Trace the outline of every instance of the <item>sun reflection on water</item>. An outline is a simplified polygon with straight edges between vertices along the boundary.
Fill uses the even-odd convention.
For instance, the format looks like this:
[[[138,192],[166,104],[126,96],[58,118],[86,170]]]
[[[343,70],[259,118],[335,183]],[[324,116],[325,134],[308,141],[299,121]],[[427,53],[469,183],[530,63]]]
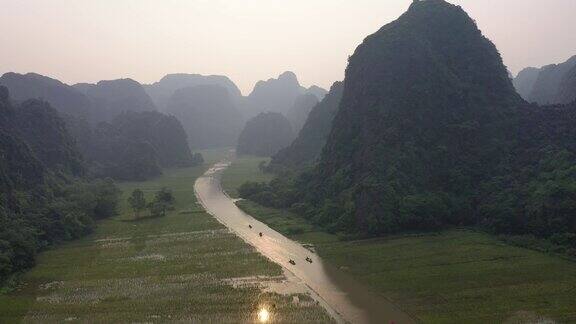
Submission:
[[[260,323],[266,323],[268,322],[270,318],[270,314],[268,310],[265,308],[261,308],[258,312],[258,319]]]

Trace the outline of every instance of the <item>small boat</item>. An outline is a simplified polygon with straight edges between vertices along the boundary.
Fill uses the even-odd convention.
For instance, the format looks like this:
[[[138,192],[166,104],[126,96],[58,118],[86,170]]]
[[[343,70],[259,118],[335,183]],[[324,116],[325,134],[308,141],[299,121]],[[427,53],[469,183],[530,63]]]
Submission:
[[[311,258],[310,257],[306,257],[306,261],[310,263],[312,263],[313,262]]]
[[[259,236],[262,237],[263,236],[262,232],[259,232]]]
[[[295,265],[296,264],[294,260],[290,259],[289,262],[290,264]]]

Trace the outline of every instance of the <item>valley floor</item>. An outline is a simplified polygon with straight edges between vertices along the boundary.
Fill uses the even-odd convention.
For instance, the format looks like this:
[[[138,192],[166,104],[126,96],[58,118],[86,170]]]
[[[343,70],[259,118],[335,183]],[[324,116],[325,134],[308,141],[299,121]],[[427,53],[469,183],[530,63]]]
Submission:
[[[311,244],[322,258],[349,273],[424,322],[429,323],[545,323],[549,320],[564,323],[576,323],[576,262],[539,252],[508,245],[487,234],[466,230],[456,230],[418,235],[402,235],[370,240],[344,241],[333,235],[317,229],[302,218],[289,212],[264,207],[250,201],[242,200],[236,203],[249,214],[295,240],[307,244]],[[258,169],[259,158],[241,157],[234,162],[224,175],[223,187],[233,197],[237,195],[236,188],[245,181],[270,180],[270,175],[262,174]]]
[[[194,192],[194,182],[209,166],[225,155],[224,151],[204,152],[206,162],[203,166],[166,171],[164,175],[152,181],[120,184],[124,194],[122,212],[118,217],[100,222],[95,233],[83,239],[63,244],[40,254],[37,265],[23,276],[19,285],[12,291],[0,296],[0,323],[29,322],[104,322],[108,323],[129,322],[169,322],[224,323],[255,322],[260,307],[268,307],[277,321],[294,323],[331,321],[325,311],[307,296],[280,295],[265,289],[267,282],[277,282],[284,278],[281,267],[269,261],[207,214],[197,202]],[[165,217],[134,220],[125,200],[134,188],[141,188],[149,198],[157,190],[164,186],[172,189],[176,198],[176,208]]]

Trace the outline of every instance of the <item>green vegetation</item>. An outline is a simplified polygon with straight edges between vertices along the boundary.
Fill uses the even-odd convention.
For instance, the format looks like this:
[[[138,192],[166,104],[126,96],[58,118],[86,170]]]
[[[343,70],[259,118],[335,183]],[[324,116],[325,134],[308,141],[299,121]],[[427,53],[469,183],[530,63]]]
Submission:
[[[167,211],[174,208],[175,199],[170,189],[164,187],[155,193],[154,200],[149,203],[148,208],[150,211],[151,216],[156,217],[160,216],[165,217]]]
[[[89,125],[77,120],[69,120],[68,122],[86,159],[89,163],[91,173],[98,177],[111,177],[115,179],[128,181],[145,180],[161,174],[162,168],[185,167],[201,164],[202,158],[198,153],[192,154],[189,148],[185,131],[180,123],[174,116],[169,116],[158,112],[144,111],[142,112],[124,112],[115,117],[112,121],[100,123],[92,129]]]
[[[290,174],[280,169],[280,176],[267,184],[250,183],[239,189],[241,196],[271,207],[288,209],[331,231],[375,236],[413,231],[433,231],[455,227],[474,226],[499,234],[514,235],[530,235],[554,242],[564,254],[576,256],[576,222],[576,150],[575,143],[576,105],[540,107],[525,103],[515,91],[496,47],[484,37],[473,20],[459,7],[442,0],[414,1],[409,10],[398,19],[366,38],[350,58],[346,72],[344,92],[329,135],[317,165],[310,169],[302,168]]]
[[[266,173],[259,170],[259,166],[263,163],[267,163],[270,159],[269,158],[252,156],[245,155],[240,158],[233,161],[234,167],[227,170],[221,182],[222,187],[229,196],[233,198],[240,198],[237,190],[242,184],[246,182],[246,178],[259,183],[271,181],[275,176],[270,173]]]
[[[509,319],[513,323],[549,318],[562,322],[576,322],[576,290],[576,263],[554,256],[509,245],[487,234],[466,230],[453,230],[434,233],[390,236],[378,239],[348,240],[343,236],[327,233],[302,217],[288,211],[261,206],[249,200],[240,200],[237,205],[251,215],[297,241],[310,245],[325,259],[374,289],[426,323],[499,323]],[[242,183],[241,178],[254,179],[262,176],[257,160],[240,158],[224,174],[223,181],[227,190],[233,190],[232,183]]]
[[[111,180],[99,180],[88,182],[84,179],[75,178],[84,172],[82,161],[74,144],[57,112],[47,103],[37,100],[29,100],[13,107],[6,88],[0,86],[0,286],[4,286],[13,282],[15,275],[32,267],[35,263],[37,253],[56,243],[81,237],[93,231],[97,220],[113,216],[117,210],[120,192]]]
[[[130,206],[134,213],[134,216],[137,220],[140,216],[140,212],[145,209],[147,204],[144,195],[143,191],[139,189],[135,189],[132,193],[130,197],[128,198],[128,202]]]
[[[280,113],[274,112],[267,112],[259,114],[248,121],[239,136],[236,150],[238,154],[252,155],[268,157],[276,153],[280,150],[290,145],[295,135],[288,119]]]
[[[13,291],[0,296],[0,322],[62,322],[69,320],[84,322],[190,322],[207,323],[254,322],[258,307],[267,306],[276,320],[295,323],[314,322],[331,322],[324,310],[305,295],[300,296],[300,303],[292,303],[292,297],[263,291],[259,286],[281,279],[282,272],[279,266],[269,261],[225,228],[203,210],[196,200],[193,187],[195,180],[223,154],[213,151],[203,153],[208,165],[181,169],[167,170],[162,176],[149,181],[124,183],[120,185],[123,192],[121,214],[117,217],[101,221],[96,231],[87,237],[55,247],[39,256],[38,265],[24,275]],[[175,198],[174,211],[168,211],[165,217],[134,219],[134,214],[127,199],[135,189],[141,189],[146,200],[151,201],[163,187],[170,188]]]
[[[303,127],[296,138],[289,147],[281,150],[273,156],[270,165],[272,169],[279,169],[299,167],[315,163],[319,157],[332,128],[332,122],[338,110],[344,87],[343,82],[335,82],[332,86],[329,92],[319,104],[315,106],[309,114]]]

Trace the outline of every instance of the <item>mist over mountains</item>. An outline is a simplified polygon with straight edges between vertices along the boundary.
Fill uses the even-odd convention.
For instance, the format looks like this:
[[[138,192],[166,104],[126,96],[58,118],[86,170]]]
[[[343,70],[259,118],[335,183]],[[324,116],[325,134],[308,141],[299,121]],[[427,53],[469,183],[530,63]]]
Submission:
[[[190,145],[194,148],[226,147],[235,145],[244,122],[242,114],[238,109],[228,90],[222,86],[216,85],[200,85],[192,87],[187,87],[176,90],[170,98],[165,111],[175,116],[182,122],[187,133]]]
[[[149,85],[144,86],[146,91],[160,110],[165,110],[171,98],[177,90],[198,86],[219,86],[224,88],[228,91],[228,95],[235,105],[239,105],[242,100],[242,95],[238,87],[226,76],[214,75],[207,76],[195,74],[176,73],[178,74],[169,74],[165,76],[159,81]]]
[[[248,121],[240,134],[236,150],[237,154],[243,154],[266,157],[273,155],[290,144],[294,138],[294,132],[288,119],[280,113],[276,112],[267,112],[259,114]]]
[[[514,78],[494,45],[462,7],[443,0],[413,0],[407,11],[364,38],[348,58],[344,80],[334,82],[328,91],[314,85],[305,88],[291,70],[258,82],[245,96],[228,76],[174,73],[148,85],[126,78],[70,85],[41,74],[8,72],[0,77],[0,322],[36,321],[173,322],[296,322],[405,323],[420,322],[550,323],[575,321],[576,249],[576,56],[562,63],[524,69]],[[285,295],[266,289],[271,280],[287,288]],[[164,52],[148,33],[141,33],[142,39]],[[47,249],[38,268],[30,272],[39,252]],[[86,238],[58,248],[61,242]],[[323,76],[335,71],[313,71]]]
[[[119,79],[117,80],[106,80],[100,81],[96,84],[84,84],[74,85],[74,87],[81,91],[92,101],[93,111],[91,118],[94,121],[108,121],[122,113],[126,112],[157,111],[156,107],[140,83],[131,79]]]
[[[540,106],[526,103],[516,91],[496,47],[485,37],[462,8],[440,0],[414,1],[405,14],[366,38],[349,59],[341,99],[336,101],[335,86],[324,101],[314,108],[297,141],[274,156],[268,168],[280,173],[276,179],[265,185],[246,185],[247,198],[275,208],[288,208],[327,230],[378,235],[403,231],[424,231],[456,226],[478,226],[497,233],[528,234],[547,239],[572,236],[576,231],[573,213],[576,182],[573,166],[576,162],[576,148],[574,144],[575,103],[568,105]],[[558,88],[558,80],[571,80],[572,74],[561,78],[556,74],[566,74],[571,69],[563,65],[548,67],[541,71],[527,70],[518,78],[534,78],[533,90]],[[334,104],[338,106],[327,136],[320,125],[328,120]],[[318,145],[308,147],[301,140],[310,137],[312,143],[326,141],[317,162]],[[307,129],[323,110],[325,116],[317,122],[316,133]],[[515,82],[522,92],[531,86]]]
[[[304,94],[296,98],[293,105],[287,113],[286,115],[290,122],[295,133],[297,133],[301,130],[313,108],[320,102],[317,96],[309,93],[308,94]]]
[[[559,64],[552,64],[539,68],[530,67],[520,71],[514,80],[514,85],[521,96],[528,102],[535,102],[542,105],[555,104],[566,104],[576,100],[576,84],[574,80],[576,75],[576,55],[564,62]]]
[[[28,99],[41,98],[51,103],[59,112],[77,117],[88,118],[92,112],[92,103],[87,97],[73,87],[51,78],[34,73],[21,74],[9,72],[0,77],[0,84],[9,89],[12,100],[17,101],[23,101]]]
[[[261,81],[257,82],[252,92],[247,97],[244,105],[248,115],[252,116],[262,112],[269,111],[282,113],[286,116],[291,108],[293,107],[297,98],[304,94],[309,93],[315,95],[319,101],[323,98],[327,91],[316,86],[311,86],[309,90],[301,86],[296,76],[293,72],[288,71],[283,73],[277,78],[272,78],[265,81]]]
[[[289,147],[283,149],[274,155],[270,164],[274,168],[282,167],[283,168],[301,167],[314,164],[319,157],[332,128],[332,122],[338,111],[344,87],[343,82],[335,82],[331,87],[329,92],[320,103],[315,106],[309,114],[304,125],[296,138]]]

